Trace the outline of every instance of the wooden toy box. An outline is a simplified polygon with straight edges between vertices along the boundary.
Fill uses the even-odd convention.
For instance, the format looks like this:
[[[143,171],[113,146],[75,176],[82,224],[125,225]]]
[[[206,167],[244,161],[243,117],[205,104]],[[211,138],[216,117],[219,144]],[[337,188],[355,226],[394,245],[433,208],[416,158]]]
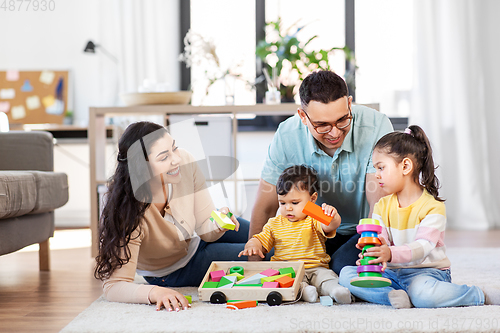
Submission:
[[[211,296],[216,292],[222,292],[225,296],[226,300],[248,300],[267,301],[268,296],[272,291],[281,294],[283,301],[293,301],[297,298],[301,283],[305,273],[304,263],[300,262],[262,261],[258,262],[232,261],[215,261],[212,262],[203,279],[198,289],[199,299],[202,301],[210,301]],[[240,266],[244,268],[244,274],[245,278],[262,272],[268,269],[273,269],[278,270],[281,268],[292,267],[296,274],[294,282],[292,286],[288,288],[273,288],[251,287],[237,287],[237,285],[231,288],[202,288],[203,284],[210,280],[210,272],[214,271],[223,270],[228,274],[231,267]]]

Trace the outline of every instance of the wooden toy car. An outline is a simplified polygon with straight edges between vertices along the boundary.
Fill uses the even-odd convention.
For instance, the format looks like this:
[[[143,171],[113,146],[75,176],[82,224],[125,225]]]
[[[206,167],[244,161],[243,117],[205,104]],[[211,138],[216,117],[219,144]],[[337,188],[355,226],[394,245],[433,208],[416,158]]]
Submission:
[[[248,300],[265,301],[270,305],[279,305],[284,301],[292,301],[296,300],[305,271],[303,262],[282,262],[278,261],[264,262],[218,261],[212,262],[203,279],[198,289],[199,299],[202,301],[209,301],[212,303],[220,304],[225,303],[229,300]],[[287,288],[240,287],[236,284],[231,288],[203,288],[204,283],[210,281],[210,273],[214,271],[223,270],[229,275],[230,269],[235,266],[241,266],[244,270],[244,277],[247,278],[260,273],[269,269],[278,270],[282,268],[292,267],[296,275],[292,286]]]

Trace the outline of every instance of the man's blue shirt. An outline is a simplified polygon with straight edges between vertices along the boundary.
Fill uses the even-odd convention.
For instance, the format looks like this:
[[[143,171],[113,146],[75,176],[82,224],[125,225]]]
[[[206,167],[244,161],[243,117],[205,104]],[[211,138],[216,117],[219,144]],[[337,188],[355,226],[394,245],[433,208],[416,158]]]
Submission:
[[[393,131],[392,124],[386,115],[364,106],[356,105],[351,107],[353,119],[351,127],[342,144],[335,152],[333,158],[326,154],[319,146],[307,127],[303,124],[297,114],[281,123],[268,149],[268,154],[260,177],[271,184],[276,185],[278,179],[283,170],[290,166],[304,164],[314,167],[318,173],[319,179],[319,196],[317,204],[327,203],[335,207],[342,218],[342,222],[337,231],[340,234],[348,235],[357,233],[355,229],[360,219],[368,217],[369,207],[365,193],[365,182],[366,174],[375,172],[371,159],[374,145],[384,135]]]

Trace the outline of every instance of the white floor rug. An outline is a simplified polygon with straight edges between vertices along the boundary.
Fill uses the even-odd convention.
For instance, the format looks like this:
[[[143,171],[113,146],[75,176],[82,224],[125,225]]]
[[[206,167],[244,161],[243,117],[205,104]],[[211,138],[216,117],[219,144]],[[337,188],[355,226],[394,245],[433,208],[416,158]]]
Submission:
[[[349,305],[335,305],[331,307],[324,307],[318,303],[312,304],[300,302],[295,304],[270,307],[264,303],[255,308],[239,310],[231,310],[222,305],[198,301],[197,288],[177,288],[181,293],[194,296],[191,310],[177,312],[156,311],[153,305],[121,304],[106,301],[103,297],[99,298],[62,330],[63,333],[79,332],[240,332],[385,332],[500,332],[500,306],[485,306],[454,308],[426,309],[403,309],[397,310],[390,307],[360,302]],[[452,263],[452,276],[455,283],[500,288],[500,248],[449,248],[447,252]]]

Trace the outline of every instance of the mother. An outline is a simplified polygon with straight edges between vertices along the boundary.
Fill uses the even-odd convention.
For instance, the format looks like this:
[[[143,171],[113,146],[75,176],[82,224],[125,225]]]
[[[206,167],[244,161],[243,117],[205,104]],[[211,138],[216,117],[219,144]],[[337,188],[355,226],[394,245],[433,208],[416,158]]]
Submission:
[[[239,233],[220,228],[209,217],[215,208],[206,185],[204,176],[192,155],[175,145],[175,141],[162,126],[148,122],[138,122],[128,126],[119,141],[118,161],[114,175],[109,180],[106,202],[101,217],[99,231],[99,253],[96,259],[95,277],[104,281],[103,287],[106,298],[110,301],[155,304],[158,311],[163,306],[169,311],[188,308],[188,303],[183,295],[167,287],[195,286],[199,285],[212,260],[241,260],[237,254],[243,250],[247,238],[249,225],[248,221],[231,217]],[[149,285],[133,283],[136,272],[144,277]],[[228,214],[228,207],[223,207],[220,211]]]

